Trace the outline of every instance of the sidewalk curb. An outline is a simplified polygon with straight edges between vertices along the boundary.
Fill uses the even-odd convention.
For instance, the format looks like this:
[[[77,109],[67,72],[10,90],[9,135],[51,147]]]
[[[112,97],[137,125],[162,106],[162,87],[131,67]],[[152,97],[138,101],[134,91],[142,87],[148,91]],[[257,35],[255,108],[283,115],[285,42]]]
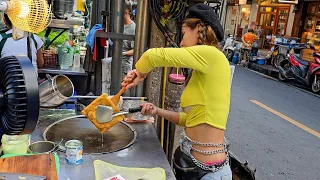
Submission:
[[[270,66],[255,64],[257,63],[248,62],[248,68],[253,70],[264,74],[275,78],[279,78],[278,77],[279,70]]]
[[[293,88],[294,88],[303,92],[317,97],[320,98],[320,95],[312,93],[311,91],[301,85],[292,83],[289,82],[289,83],[282,82],[278,80],[278,76],[279,70],[275,68],[270,68],[270,65],[269,67],[264,65],[259,65],[255,63],[250,63],[252,62],[248,63],[248,69],[253,72],[269,78]],[[269,75],[270,74],[272,75]]]

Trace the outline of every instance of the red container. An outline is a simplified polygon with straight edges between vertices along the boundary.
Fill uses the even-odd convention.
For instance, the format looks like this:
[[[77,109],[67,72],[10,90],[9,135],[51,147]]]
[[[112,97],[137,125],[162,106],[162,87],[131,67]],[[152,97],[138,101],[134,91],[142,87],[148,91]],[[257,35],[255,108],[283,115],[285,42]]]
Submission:
[[[169,77],[169,82],[179,84],[184,84],[185,80],[185,76],[180,74],[170,74]]]

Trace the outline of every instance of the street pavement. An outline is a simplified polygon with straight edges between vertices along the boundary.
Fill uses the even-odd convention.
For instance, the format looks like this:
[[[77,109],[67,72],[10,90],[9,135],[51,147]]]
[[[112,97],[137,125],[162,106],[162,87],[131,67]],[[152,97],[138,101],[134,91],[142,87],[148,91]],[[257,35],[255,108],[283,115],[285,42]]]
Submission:
[[[250,168],[257,169],[256,175],[256,179],[261,180],[320,180],[320,111],[320,98],[295,88],[253,72],[241,67],[237,66],[235,72],[232,85],[232,93],[231,106],[227,128],[226,135],[231,144],[231,151],[243,162],[248,161]]]

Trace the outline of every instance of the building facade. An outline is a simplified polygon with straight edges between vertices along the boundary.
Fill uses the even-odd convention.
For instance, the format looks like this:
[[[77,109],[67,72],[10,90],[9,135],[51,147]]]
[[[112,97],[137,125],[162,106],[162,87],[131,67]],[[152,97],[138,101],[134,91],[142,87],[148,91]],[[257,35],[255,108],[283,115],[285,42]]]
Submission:
[[[266,45],[267,37],[273,36],[292,36],[292,34],[295,16],[296,6],[297,0],[290,0],[286,1],[282,0],[274,1],[276,0],[256,0],[248,1],[244,4],[237,4],[237,1],[232,2],[232,0],[228,1],[227,15],[225,29],[226,33],[235,35],[235,37],[239,40],[243,34],[247,32],[248,29],[254,29],[260,37],[261,48],[268,48]]]

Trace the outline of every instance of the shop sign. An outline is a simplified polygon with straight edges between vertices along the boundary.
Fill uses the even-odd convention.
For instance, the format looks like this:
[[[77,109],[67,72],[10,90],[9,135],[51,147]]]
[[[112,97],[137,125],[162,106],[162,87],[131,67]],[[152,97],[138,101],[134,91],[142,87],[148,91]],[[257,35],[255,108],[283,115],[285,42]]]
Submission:
[[[235,6],[233,5],[237,4],[237,0],[227,0],[227,5],[231,6]]]
[[[247,3],[247,0],[238,0],[238,3],[239,5],[243,5]]]
[[[278,0],[278,3],[287,3],[294,4],[298,4],[298,0]]]
[[[227,4],[230,6],[238,5],[242,5],[247,3],[247,0],[227,0]]]

